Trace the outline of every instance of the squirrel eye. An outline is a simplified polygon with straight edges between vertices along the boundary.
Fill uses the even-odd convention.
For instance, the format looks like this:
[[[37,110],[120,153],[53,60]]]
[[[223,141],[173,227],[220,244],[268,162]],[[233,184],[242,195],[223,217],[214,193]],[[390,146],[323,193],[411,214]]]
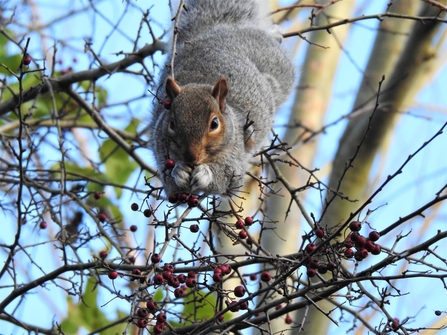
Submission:
[[[217,117],[214,117],[212,121],[211,122],[210,126],[210,130],[212,130],[212,131],[217,129],[219,126],[219,121]]]
[[[170,130],[174,131],[175,129],[175,123],[173,119],[171,117],[169,124],[169,126]]]

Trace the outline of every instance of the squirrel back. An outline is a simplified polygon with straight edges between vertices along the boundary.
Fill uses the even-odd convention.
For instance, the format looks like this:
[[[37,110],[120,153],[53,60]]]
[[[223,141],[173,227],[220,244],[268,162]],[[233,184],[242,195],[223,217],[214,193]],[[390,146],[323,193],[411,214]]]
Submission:
[[[215,0],[187,0],[185,9],[179,19],[179,27],[173,71],[170,67],[172,52],[168,57],[167,65],[161,72],[159,83],[170,103],[167,110],[161,103],[155,107],[150,123],[152,131],[152,146],[167,194],[183,193],[232,195],[243,185],[243,178],[253,156],[265,143],[272,125],[275,112],[287,98],[293,86],[294,74],[292,62],[280,46],[281,36],[277,33],[259,28],[262,22],[256,0],[220,0],[218,7]],[[168,158],[176,163],[174,167],[164,164]],[[176,79],[170,77],[172,71]]]

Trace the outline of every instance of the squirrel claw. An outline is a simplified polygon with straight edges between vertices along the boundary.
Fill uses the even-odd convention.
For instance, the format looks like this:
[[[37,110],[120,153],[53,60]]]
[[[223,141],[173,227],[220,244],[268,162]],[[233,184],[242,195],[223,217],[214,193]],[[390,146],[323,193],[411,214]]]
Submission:
[[[213,179],[213,174],[208,165],[204,164],[197,166],[193,171],[193,172],[190,185],[191,187],[191,191],[204,191],[212,181]]]
[[[177,162],[171,172],[171,175],[174,180],[176,185],[181,188],[187,188],[189,185],[190,178],[192,169],[187,165],[181,162]]]

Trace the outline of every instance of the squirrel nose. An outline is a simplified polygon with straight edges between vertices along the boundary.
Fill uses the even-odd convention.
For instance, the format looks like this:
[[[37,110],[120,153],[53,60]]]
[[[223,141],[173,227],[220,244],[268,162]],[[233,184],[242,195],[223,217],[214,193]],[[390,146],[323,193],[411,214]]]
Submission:
[[[199,158],[200,156],[199,152],[190,148],[191,149],[187,149],[184,154],[184,159],[186,164],[192,166],[190,167],[194,167],[198,165]]]

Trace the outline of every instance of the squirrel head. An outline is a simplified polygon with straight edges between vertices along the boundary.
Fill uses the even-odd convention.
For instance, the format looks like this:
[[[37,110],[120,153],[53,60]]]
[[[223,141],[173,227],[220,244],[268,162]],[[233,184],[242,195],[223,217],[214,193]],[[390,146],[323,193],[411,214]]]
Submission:
[[[226,147],[224,142],[226,125],[225,120],[226,99],[229,91],[227,79],[221,77],[213,87],[202,85],[190,84],[181,86],[168,76],[165,87],[167,95],[171,102],[171,106],[166,132],[170,140],[169,151],[174,154],[186,164],[194,166],[208,163],[219,157],[219,153]]]

